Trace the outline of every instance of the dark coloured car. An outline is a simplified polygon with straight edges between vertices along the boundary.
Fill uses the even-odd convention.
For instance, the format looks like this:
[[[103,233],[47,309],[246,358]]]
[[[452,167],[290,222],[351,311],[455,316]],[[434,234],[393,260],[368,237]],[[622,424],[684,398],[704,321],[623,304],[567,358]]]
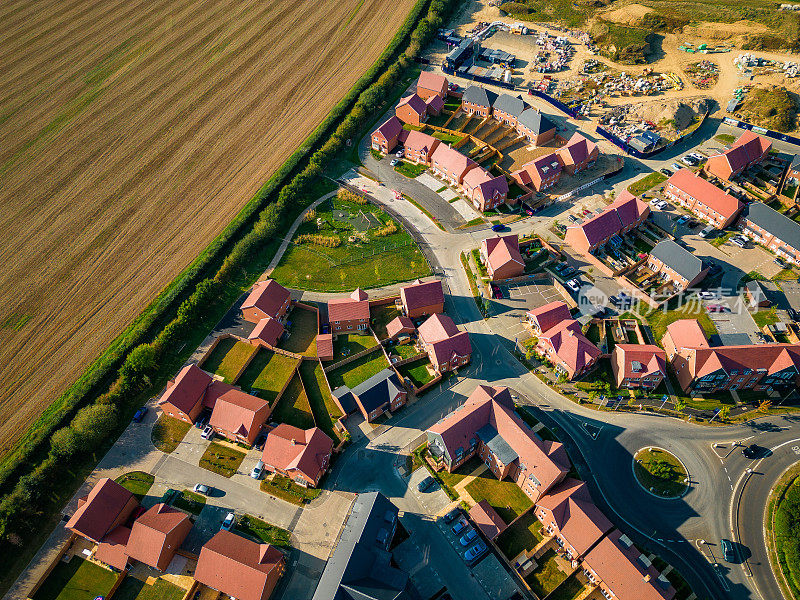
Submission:
[[[663,174],[669,177],[670,176],[673,174],[672,171],[666,168],[663,168],[659,171]]]
[[[745,457],[749,459],[754,459],[758,458],[763,455],[764,449],[756,444],[751,444],[744,448],[742,452]]]
[[[451,530],[454,535],[460,535],[468,526],[468,522],[463,516],[452,526]]]
[[[147,407],[141,407],[141,408],[137,410],[132,419],[133,423],[140,423],[148,411]]]
[[[484,542],[480,541],[464,552],[464,557],[468,564],[470,565],[474,564],[478,560],[486,553],[488,549]]]
[[[735,552],[733,545],[731,541],[726,539],[722,539],[720,544],[724,559],[728,562],[734,562],[736,557]]]
[[[466,531],[459,541],[460,541],[461,546],[467,547],[477,538],[478,534],[475,529],[470,528],[468,531]]]
[[[424,492],[430,488],[434,484],[435,480],[431,476],[427,476],[422,480],[419,483],[417,487],[420,492]]]
[[[451,510],[451,511],[444,515],[443,519],[445,523],[449,524],[460,516],[461,516],[461,512],[459,508],[455,508]]]

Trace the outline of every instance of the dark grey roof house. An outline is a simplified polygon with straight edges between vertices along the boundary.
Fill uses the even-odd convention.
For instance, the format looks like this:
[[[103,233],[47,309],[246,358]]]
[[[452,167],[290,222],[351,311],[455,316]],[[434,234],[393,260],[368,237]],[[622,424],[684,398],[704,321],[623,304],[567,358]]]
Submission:
[[[687,280],[690,284],[696,280],[704,269],[703,261],[685,249],[672,240],[666,239],[659,242],[651,251],[651,256],[657,258],[665,265]]]
[[[765,230],[783,242],[796,250],[800,250],[800,224],[761,202],[753,202],[749,204],[746,219]]]
[[[398,508],[379,492],[359,493],[348,517],[339,540],[322,574],[312,600],[409,600],[410,596],[409,576],[404,572],[392,566],[389,549],[396,530],[398,519]]]
[[[495,92],[476,86],[470,86],[463,92],[462,101],[491,109],[498,96]]]
[[[527,105],[519,95],[513,96],[506,94],[500,94],[493,104],[493,109],[502,111],[503,112],[514,117],[518,117],[527,107]]]
[[[333,395],[342,409],[348,414],[360,408],[366,419],[369,414],[378,409],[384,408],[395,399],[398,395],[407,393],[394,369],[386,368],[358,385],[351,389],[346,386],[341,386],[333,390]]]
[[[556,128],[555,124],[551,121],[541,112],[532,108],[524,110],[519,116],[518,119],[519,124],[523,125],[535,135],[540,135],[545,132],[552,130]]]

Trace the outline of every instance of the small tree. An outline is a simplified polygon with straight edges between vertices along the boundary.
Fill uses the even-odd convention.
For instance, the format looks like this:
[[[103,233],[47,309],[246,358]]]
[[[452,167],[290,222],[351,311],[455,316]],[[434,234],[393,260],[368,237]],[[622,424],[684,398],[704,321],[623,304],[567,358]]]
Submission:
[[[72,427],[68,426],[55,431],[50,438],[51,449],[51,453],[61,458],[68,458],[78,453],[81,448],[81,439]]]
[[[154,346],[150,344],[140,344],[131,351],[120,369],[120,375],[125,383],[134,388],[143,387],[150,384],[150,376],[156,368],[156,351]]]
[[[723,405],[720,409],[718,415],[720,420],[723,421],[727,420],[730,414],[731,409],[729,405]]]
[[[115,408],[111,405],[93,404],[80,409],[70,425],[75,432],[86,450],[91,450],[101,443],[113,430],[117,423],[118,414]]]
[[[680,412],[678,413],[683,413],[687,406],[685,401],[681,399],[680,399],[675,402],[674,407],[675,411]]]

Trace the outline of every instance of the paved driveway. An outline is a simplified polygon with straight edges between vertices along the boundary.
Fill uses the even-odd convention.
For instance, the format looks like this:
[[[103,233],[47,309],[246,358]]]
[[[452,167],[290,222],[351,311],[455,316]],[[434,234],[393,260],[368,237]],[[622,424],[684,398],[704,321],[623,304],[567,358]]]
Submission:
[[[728,296],[717,300],[713,300],[703,303],[707,306],[715,304],[727,306],[731,312],[709,313],[709,316],[717,328],[721,343],[725,345],[759,343],[760,339],[758,335],[759,329],[739,296]],[[726,336],[736,336],[727,339]],[[747,337],[746,341],[743,336]]]
[[[419,504],[425,509],[425,513],[431,515],[437,515],[442,514],[445,510],[452,503],[449,497],[440,486],[438,482],[434,483],[429,489],[421,493],[416,487],[425,477],[429,476],[428,470],[423,466],[414,471],[411,475],[408,483],[409,489],[416,499]]]

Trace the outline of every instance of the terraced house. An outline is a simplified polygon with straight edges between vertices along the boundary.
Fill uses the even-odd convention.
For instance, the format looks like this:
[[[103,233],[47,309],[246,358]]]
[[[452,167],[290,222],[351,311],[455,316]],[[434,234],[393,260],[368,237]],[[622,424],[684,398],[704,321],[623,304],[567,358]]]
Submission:
[[[697,285],[708,273],[709,267],[705,265],[702,260],[682,247],[672,240],[666,239],[661,241],[652,249],[646,265],[654,274],[658,274],[662,281],[669,282],[672,294]]]
[[[498,99],[498,95],[492,91],[478,86],[470,86],[465,89],[462,98],[462,110],[468,114],[476,114],[486,118],[491,116],[494,103]]]
[[[771,141],[751,131],[745,131],[729,149],[720,154],[709,157],[704,170],[721,179],[728,181],[740,174],[748,167],[761,161],[769,154],[771,147]]]
[[[678,171],[667,180],[664,189],[664,196],[676,202],[718,229],[723,229],[733,223],[741,211],[744,205],[737,199],[688,169],[684,168]]]
[[[600,214],[579,224],[567,228],[565,239],[570,246],[581,253],[592,253],[601,248],[614,237],[626,233],[639,226],[649,215],[650,210],[646,203],[626,190]]]
[[[599,149],[595,143],[587,139],[579,133],[575,132],[565,145],[558,150],[558,155],[563,166],[563,170],[570,175],[574,175],[594,166],[599,156]]]
[[[760,202],[754,202],[749,205],[745,214],[742,218],[739,226],[744,234],[773,252],[784,260],[796,263],[800,262],[800,224],[770,207]]]

